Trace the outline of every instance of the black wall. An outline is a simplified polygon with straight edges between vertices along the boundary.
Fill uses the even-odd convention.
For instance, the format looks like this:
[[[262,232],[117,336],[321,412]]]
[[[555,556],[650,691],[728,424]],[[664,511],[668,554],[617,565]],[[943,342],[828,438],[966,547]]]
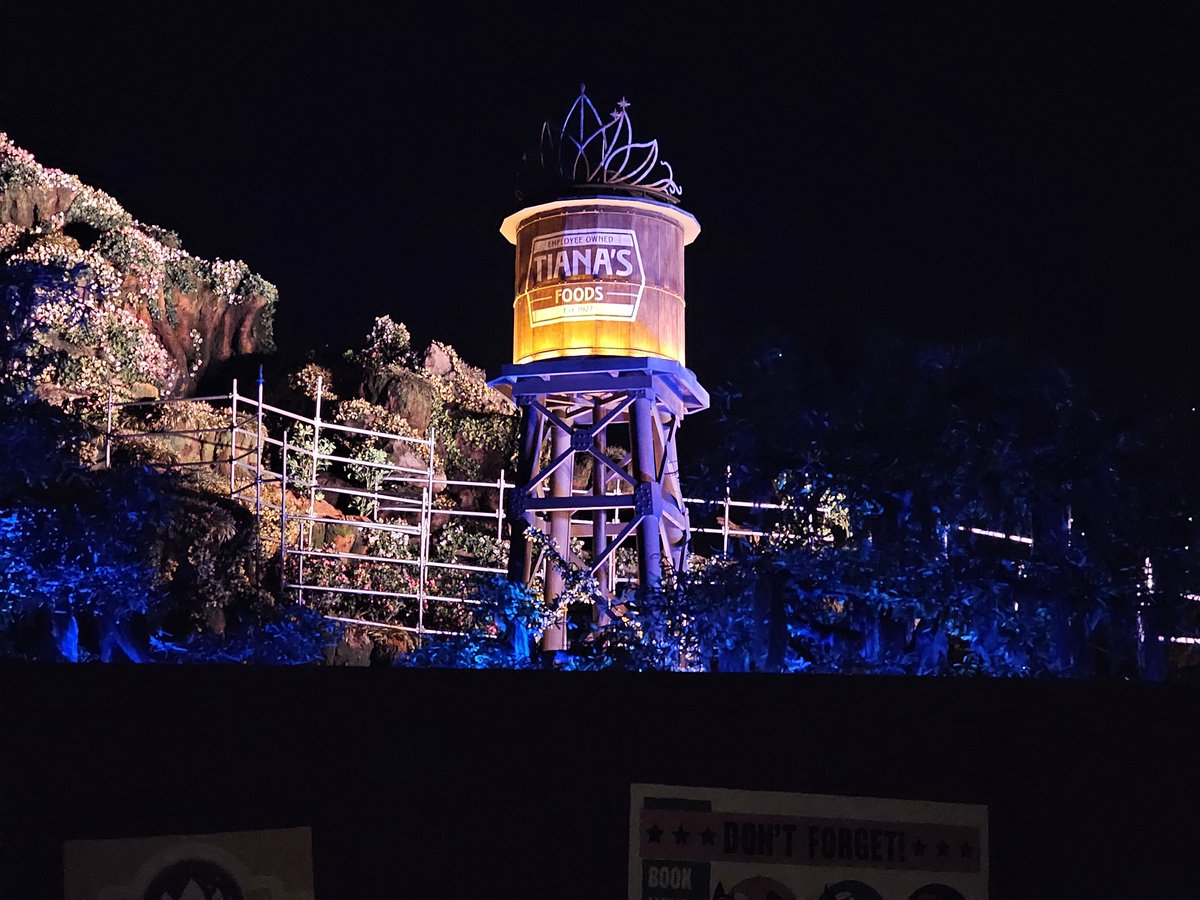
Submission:
[[[989,806],[993,900],[1200,897],[1200,690],[1199,686],[862,677],[454,671],[325,668],[65,666],[0,670],[0,898],[59,898],[63,839],[311,825],[317,898],[338,898],[624,898],[626,881],[629,784],[644,782],[983,803]]]

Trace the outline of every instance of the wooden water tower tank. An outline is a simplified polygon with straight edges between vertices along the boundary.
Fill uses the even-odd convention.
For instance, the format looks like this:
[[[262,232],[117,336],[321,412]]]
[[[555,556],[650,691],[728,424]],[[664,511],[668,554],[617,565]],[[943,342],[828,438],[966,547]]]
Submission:
[[[542,178],[522,192],[531,203],[503,220],[500,231],[516,248],[513,345],[513,364],[579,356],[655,357],[685,363],[685,299],[684,248],[700,234],[696,218],[676,205],[679,192],[668,164],[658,158],[657,142],[633,142],[624,100],[607,122],[600,117],[582,90],[560,130],[543,129],[539,158],[530,170]]]
[[[685,363],[685,299],[684,248],[700,233],[696,218],[674,206],[653,200],[596,196],[560,199],[525,208],[505,219],[500,231],[517,247],[514,296],[513,363],[522,363],[572,356],[658,357]]]

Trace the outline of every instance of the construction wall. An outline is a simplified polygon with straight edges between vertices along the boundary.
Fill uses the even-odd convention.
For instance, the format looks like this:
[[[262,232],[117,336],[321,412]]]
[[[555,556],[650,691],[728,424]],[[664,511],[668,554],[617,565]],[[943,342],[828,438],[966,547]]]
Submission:
[[[0,898],[61,897],[64,841],[264,829],[309,828],[316,898],[619,898],[627,895],[630,784],[683,785],[985,804],[989,810],[991,893],[993,899],[1193,896],[1200,791],[1192,741],[1200,693],[1196,686],[813,676],[580,673],[333,668],[64,666],[0,669]]]

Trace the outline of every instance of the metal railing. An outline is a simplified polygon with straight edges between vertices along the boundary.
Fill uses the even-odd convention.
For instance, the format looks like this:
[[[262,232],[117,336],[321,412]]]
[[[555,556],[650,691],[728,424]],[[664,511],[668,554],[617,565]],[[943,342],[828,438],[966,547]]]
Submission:
[[[434,517],[464,521],[502,546],[505,536],[505,506],[508,493],[516,487],[503,470],[495,481],[448,479],[436,472],[434,430],[420,438],[326,421],[321,415],[326,398],[322,380],[318,378],[311,417],[265,403],[261,376],[254,396],[241,394],[236,379],[226,395],[118,402],[110,392],[105,439],[105,461],[111,465],[113,448],[158,437],[190,439],[197,447],[196,457],[157,462],[163,468],[228,468],[228,496],[252,509],[256,522],[256,559],[276,559],[280,591],[302,603],[317,605],[327,617],[341,622],[422,635],[457,633],[465,608],[477,604],[470,589],[473,578],[506,573],[506,567],[445,558],[432,543]],[[781,504],[734,500],[727,485],[720,500],[684,499],[703,524],[692,527],[692,534],[712,536],[722,555],[729,555],[733,540],[759,541],[769,533],[767,518],[786,508]],[[122,413],[193,402],[229,410],[224,425],[166,428],[145,424],[139,429],[121,427]],[[407,465],[336,453],[336,441],[343,438],[408,451],[398,456],[422,465]],[[466,488],[496,498],[482,510],[435,504],[435,495]],[[359,472],[366,484],[356,485],[321,476],[333,467]],[[356,505],[362,514],[352,517],[323,502],[326,494]],[[610,585],[629,581],[610,556]],[[370,617],[362,607],[391,606],[391,614]],[[262,542],[277,535],[278,547],[264,554]],[[755,525],[737,523],[742,517],[759,520]],[[267,520],[278,516],[277,533]],[[342,539],[330,541],[331,531]]]
[[[111,465],[115,449],[166,439],[183,440],[183,453],[163,454],[151,463],[162,469],[184,470],[208,468],[228,475],[228,496],[252,509],[256,520],[256,559],[275,558],[281,591],[304,603],[320,606],[329,619],[423,636],[457,631],[438,624],[461,622],[463,616],[452,612],[477,603],[467,589],[472,578],[506,572],[503,567],[437,558],[431,540],[433,515],[489,522],[487,533],[502,541],[505,491],[512,487],[503,474],[497,482],[454,481],[438,475],[435,466],[435,435],[432,429],[423,438],[361,428],[323,420],[324,387],[318,380],[314,415],[309,417],[265,403],[260,379],[255,396],[241,394],[235,379],[229,394],[171,399],[118,401],[110,390],[104,443],[105,464]],[[135,428],[125,423],[129,413],[164,408],[173,403],[201,403],[214,410],[228,409],[225,424],[167,427],[151,421]],[[420,466],[358,458],[339,453],[326,442],[330,435],[408,451],[423,461]],[[446,487],[497,491],[494,510],[434,506],[435,495]],[[392,602],[393,616],[340,615],[339,602],[348,597]],[[320,477],[335,465],[371,474],[366,487]],[[410,573],[402,589],[379,588],[377,573],[389,568]],[[367,515],[349,516],[322,502],[326,494],[358,505]],[[266,518],[278,516],[277,547],[264,555],[262,541],[270,539]],[[337,528],[344,540],[332,544],[323,534]],[[387,551],[376,550],[379,534],[391,537]],[[364,584],[348,583],[347,573],[359,577]]]
[[[435,517],[463,521],[487,533],[503,550],[507,494],[517,487],[503,470],[494,482],[448,479],[435,472],[435,432],[418,437],[359,428],[323,419],[324,386],[317,380],[314,415],[309,417],[265,403],[261,375],[254,396],[241,395],[236,379],[227,395],[118,401],[110,388],[103,451],[106,466],[111,466],[116,448],[142,449],[141,458],[160,468],[187,471],[208,469],[228,476],[228,497],[254,510],[256,561],[277,560],[280,592],[320,607],[326,617],[340,622],[422,636],[458,633],[466,609],[480,602],[471,595],[472,579],[506,573],[506,566],[441,558],[433,542]],[[768,537],[785,516],[786,504],[732,499],[728,469],[723,497],[713,499],[683,498],[692,520],[693,546],[727,558],[738,540],[752,545]],[[332,436],[385,444],[410,451],[405,458],[422,460],[421,465],[404,465],[335,453],[322,442]],[[149,410],[169,410],[178,404],[203,404],[209,416],[227,406],[225,421],[171,426],[151,421],[135,428],[125,422]],[[435,504],[435,495],[466,488],[482,493],[494,491],[495,501],[482,510]],[[1034,542],[1030,537],[965,525],[943,527],[943,543],[953,530],[1029,550]],[[375,474],[364,487],[319,478],[332,465]],[[355,517],[321,505],[324,494],[344,498],[369,513]],[[614,553],[608,560],[610,586],[629,582]],[[402,584],[380,587],[376,573],[389,570],[408,573]],[[263,553],[269,518],[278,516],[277,547]],[[150,445],[156,441],[177,441],[175,458]],[[363,608],[391,603],[391,615],[371,617]],[[1200,643],[1200,637],[1169,637],[1174,642]],[[341,530],[343,541],[328,541],[330,529]],[[362,598],[346,608],[345,598]]]

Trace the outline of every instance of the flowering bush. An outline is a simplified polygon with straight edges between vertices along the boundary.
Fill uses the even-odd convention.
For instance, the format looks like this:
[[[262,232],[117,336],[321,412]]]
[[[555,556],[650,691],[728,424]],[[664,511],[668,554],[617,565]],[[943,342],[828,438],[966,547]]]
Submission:
[[[219,259],[212,261],[209,267],[210,276],[214,292],[217,296],[231,305],[241,302],[245,297],[238,292],[243,280],[249,273],[248,265],[239,260],[226,260]]]
[[[60,187],[75,189],[79,184],[79,180],[56,169],[47,169],[38,164],[32,154],[12,143],[6,133],[0,132],[0,189],[7,186],[49,189]]]
[[[0,222],[0,255],[9,249],[14,248],[25,232],[21,227],[11,223]]]
[[[382,407],[360,398],[353,398],[339,402],[334,406],[333,421],[338,423],[410,438],[422,438],[409,424],[405,418]]]
[[[318,384],[320,381],[322,401],[337,401],[337,396],[332,390],[332,374],[328,368],[314,363],[309,363],[288,376],[288,385],[294,390],[311,400],[316,400]]]
[[[1,312],[6,387],[10,398],[30,398],[40,385],[52,385],[77,396],[105,397],[111,383],[147,382],[166,394],[178,378],[172,358],[148,326],[127,309],[114,302],[84,263],[69,268],[29,261],[0,269],[0,285],[5,291],[6,302]]]
[[[73,202],[65,214],[65,222],[85,224],[101,232],[126,228],[134,224],[133,218],[113,197],[102,191],[80,183]]]
[[[314,442],[314,429],[310,426],[302,423],[294,426],[290,431],[287,457],[285,463],[289,489],[298,492],[306,492],[315,488],[322,473],[328,469],[330,464],[326,457],[334,452],[335,447],[333,441],[323,434]],[[319,500],[325,496],[317,490],[314,497]]]
[[[411,366],[412,360],[410,333],[404,324],[395,322],[388,315],[376,318],[367,338],[361,356],[365,369],[372,374],[378,374],[393,370]]]
[[[346,464],[346,470],[351,484],[365,492],[376,494],[384,488],[384,480],[389,470],[381,467],[389,463],[389,454],[380,447],[369,444],[362,444],[355,448],[351,457],[360,462]],[[376,515],[379,507],[378,498],[354,495],[350,500],[351,508],[361,515]]]

